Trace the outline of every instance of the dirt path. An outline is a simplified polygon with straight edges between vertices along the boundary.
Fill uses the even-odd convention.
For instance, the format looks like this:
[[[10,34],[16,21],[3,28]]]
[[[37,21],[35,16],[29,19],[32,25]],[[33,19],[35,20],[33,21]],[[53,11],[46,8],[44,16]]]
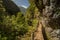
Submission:
[[[41,22],[40,21],[37,29],[37,30],[34,34],[34,40],[44,40],[42,32],[42,27],[43,27]]]

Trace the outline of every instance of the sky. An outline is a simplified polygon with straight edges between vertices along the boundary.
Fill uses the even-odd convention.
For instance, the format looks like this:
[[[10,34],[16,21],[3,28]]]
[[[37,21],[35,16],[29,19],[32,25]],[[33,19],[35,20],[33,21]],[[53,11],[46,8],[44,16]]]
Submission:
[[[28,0],[13,0],[18,6],[22,6],[26,8],[30,5],[29,4]]]

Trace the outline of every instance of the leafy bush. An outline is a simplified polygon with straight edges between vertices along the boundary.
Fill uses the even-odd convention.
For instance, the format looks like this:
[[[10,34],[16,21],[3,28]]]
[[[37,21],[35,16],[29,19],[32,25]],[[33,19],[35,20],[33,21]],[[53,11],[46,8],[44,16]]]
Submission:
[[[27,33],[28,31],[28,26],[25,25],[25,19],[23,14],[19,12],[16,17],[15,15],[9,16],[5,16],[3,19],[3,20],[0,25],[0,32],[1,36],[3,39],[1,40],[8,40],[6,39],[11,40],[13,40],[11,39],[15,40],[16,36],[21,36]]]

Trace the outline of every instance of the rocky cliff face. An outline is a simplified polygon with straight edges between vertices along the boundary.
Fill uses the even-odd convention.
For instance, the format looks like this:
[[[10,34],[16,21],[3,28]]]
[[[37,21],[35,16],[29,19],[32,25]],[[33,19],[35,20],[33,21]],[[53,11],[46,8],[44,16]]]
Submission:
[[[48,35],[49,40],[60,40],[60,20],[59,22],[60,18],[60,4],[59,6],[60,2],[59,0],[50,0],[50,6],[46,6],[45,11],[44,15],[45,14],[47,15],[45,15],[47,19],[50,19],[45,21],[48,21],[48,25],[47,23],[48,26],[45,27],[46,29],[47,37]],[[48,28],[46,28],[46,27],[47,27]]]
[[[48,40],[60,40],[60,20],[59,22],[60,18],[60,0],[34,0],[30,3],[34,3],[34,4],[38,9],[41,15],[40,18],[41,16],[42,20],[41,18],[43,26],[45,29]]]

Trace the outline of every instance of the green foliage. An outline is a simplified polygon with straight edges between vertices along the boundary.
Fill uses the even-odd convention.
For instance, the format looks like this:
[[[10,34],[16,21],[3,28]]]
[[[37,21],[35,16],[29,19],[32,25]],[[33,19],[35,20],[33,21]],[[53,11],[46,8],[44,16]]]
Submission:
[[[26,12],[25,17],[26,24],[28,25],[29,29],[29,33],[34,31],[36,28],[38,22],[38,18],[39,14],[38,12],[39,12],[36,6],[32,4],[35,4],[34,3],[30,4],[30,5]],[[34,0],[30,0],[32,1]]]
[[[32,1],[28,9],[27,9],[27,12],[25,13],[25,15],[20,12],[19,13],[16,13],[14,12],[14,13],[17,14],[16,16],[13,14],[13,15],[5,15],[5,13],[4,12],[0,12],[0,13],[3,13],[0,15],[0,18],[1,20],[0,20],[0,40],[30,40],[31,39],[31,33],[35,30],[36,27],[38,22],[38,17],[37,17],[37,14],[40,15],[38,13],[37,7],[35,6],[34,2],[33,2],[34,0],[31,0]],[[12,13],[8,13],[8,14],[12,14]],[[14,9],[12,9],[14,11]],[[7,10],[8,11],[8,10]],[[7,13],[6,14],[7,14]]]
[[[9,40],[10,40],[14,39],[15,40],[14,38],[16,38],[16,36],[21,36],[27,33],[28,31],[28,26],[25,25],[25,19],[23,14],[22,13],[18,13],[16,17],[15,15],[9,16],[4,16],[3,20],[0,25],[0,32],[1,36],[3,39],[1,40],[6,40],[6,38]]]

